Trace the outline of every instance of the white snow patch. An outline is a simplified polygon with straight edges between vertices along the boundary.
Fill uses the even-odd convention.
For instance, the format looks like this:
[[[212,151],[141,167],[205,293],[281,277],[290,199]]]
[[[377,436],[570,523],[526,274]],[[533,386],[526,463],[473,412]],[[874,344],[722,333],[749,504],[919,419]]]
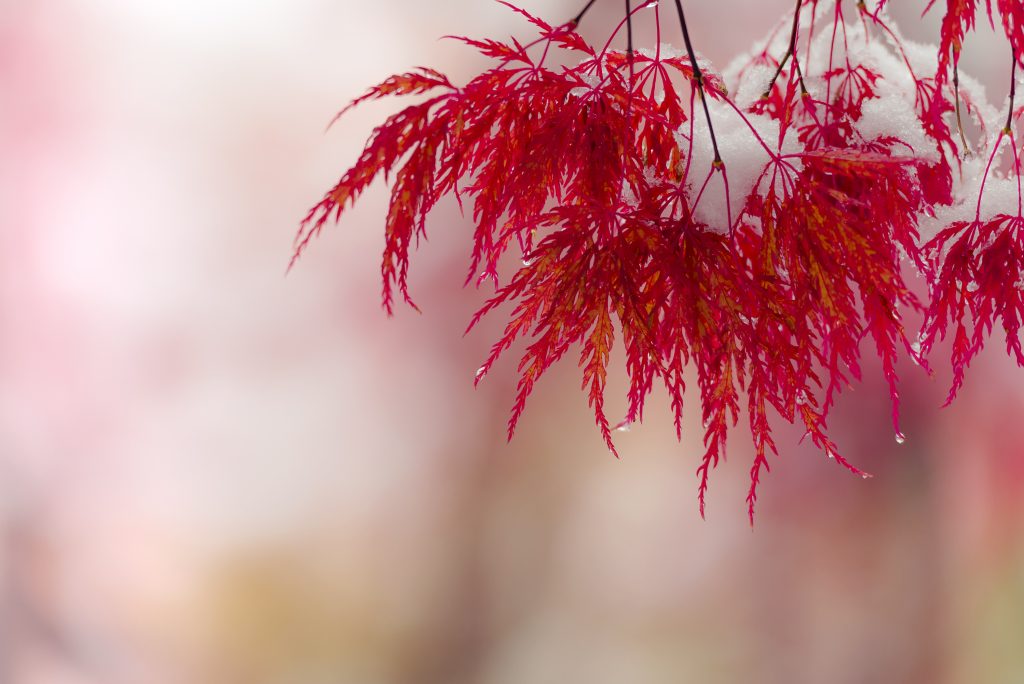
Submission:
[[[736,221],[748,197],[772,159],[765,147],[758,140],[758,136],[773,153],[779,154],[779,124],[768,117],[745,113],[746,123],[730,106],[709,100],[708,105],[721,157],[724,164],[724,173],[714,172],[694,210],[695,217],[716,232],[728,232],[730,228],[729,220]],[[709,173],[713,171],[714,152],[711,138],[702,109],[698,103],[694,118],[694,135],[692,157],[688,180],[691,197],[695,199]],[[781,150],[782,155],[799,152],[801,147],[792,134],[786,138]],[[796,159],[789,159],[799,172],[803,165]],[[728,203],[726,199],[725,176],[728,180]],[[758,191],[765,192],[763,184]]]

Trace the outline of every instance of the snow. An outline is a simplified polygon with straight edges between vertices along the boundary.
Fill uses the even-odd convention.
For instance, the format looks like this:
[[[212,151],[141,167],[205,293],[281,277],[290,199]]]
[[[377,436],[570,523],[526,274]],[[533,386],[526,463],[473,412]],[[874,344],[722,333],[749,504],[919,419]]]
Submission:
[[[746,71],[735,92],[734,101],[741,109],[747,109],[761,98],[767,90],[777,69],[766,64],[754,64]]]
[[[709,100],[708,105],[728,183],[728,202],[723,174],[716,173],[706,187],[694,211],[695,217],[716,232],[729,232],[729,218],[735,221],[766,167],[773,161],[768,149],[775,154],[795,154],[802,148],[793,135],[787,136],[780,150],[779,143],[779,124],[768,117],[747,113],[742,117],[727,105]],[[690,174],[691,191],[694,198],[713,167],[714,150],[703,112],[699,110],[694,117],[693,153]],[[798,170],[803,167],[797,159],[788,159]],[[766,192],[766,179],[757,187],[760,192]]]

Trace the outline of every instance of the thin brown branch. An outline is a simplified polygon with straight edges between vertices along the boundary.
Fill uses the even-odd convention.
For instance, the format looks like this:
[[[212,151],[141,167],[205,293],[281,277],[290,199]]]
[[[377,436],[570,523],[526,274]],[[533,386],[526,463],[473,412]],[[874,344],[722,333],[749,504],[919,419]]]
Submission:
[[[689,33],[681,0],[674,0],[677,10],[689,59],[693,68],[694,78],[708,126],[714,152],[714,160],[713,165],[717,168],[722,167],[722,160],[719,151],[718,145],[705,95],[703,74],[698,63]]]
[[[799,19],[801,6],[803,0],[796,0],[791,35],[789,45],[787,51],[780,62],[777,69],[761,97],[768,97],[783,69],[791,57],[793,58],[802,94],[807,92],[799,65],[796,53],[796,49],[799,26]]]

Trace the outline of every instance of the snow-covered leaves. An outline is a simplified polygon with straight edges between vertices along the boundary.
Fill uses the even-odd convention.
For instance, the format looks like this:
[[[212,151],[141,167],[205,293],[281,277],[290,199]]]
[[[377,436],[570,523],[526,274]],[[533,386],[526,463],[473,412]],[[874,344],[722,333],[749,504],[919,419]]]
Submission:
[[[695,401],[703,421],[704,455],[697,466],[699,506],[703,515],[710,472],[725,455],[727,438],[745,413],[754,448],[747,501],[752,521],[760,482],[778,449],[772,423],[796,423],[827,456],[865,477],[829,437],[826,423],[837,394],[861,376],[862,350],[878,357],[890,393],[893,427],[899,439],[897,367],[903,357],[922,363],[935,342],[953,331],[954,394],[997,320],[1004,327],[1008,351],[1024,366],[1019,336],[1024,314],[1024,227],[1018,195],[1005,192],[1021,171],[1012,115],[1004,126],[969,81],[964,89],[955,70],[966,32],[975,25],[976,0],[947,0],[938,49],[927,54],[903,41],[881,3],[844,10],[842,2],[799,0],[785,30],[776,30],[764,48],[720,75],[694,58],[680,1],[674,4],[689,48],[611,49],[618,35],[642,17],[668,30],[656,1],[638,2],[600,50],[582,38],[576,21],[557,27],[510,5],[540,34],[533,42],[457,39],[495,62],[461,88],[430,68],[393,76],[351,103],[393,96],[421,96],[375,129],[358,161],[309,213],[296,239],[296,259],[329,220],[338,218],[380,173],[392,181],[382,268],[384,305],[390,313],[397,294],[411,304],[408,283],[410,249],[426,232],[426,217],[442,196],[453,195],[471,211],[475,227],[467,282],[496,286],[469,326],[500,308],[510,311],[508,323],[477,375],[478,382],[505,353],[520,345],[519,380],[507,431],[511,437],[538,380],[567,353],[577,355],[584,389],[602,438],[614,454],[614,426],[642,421],[646,399],[658,384],[666,389],[680,438],[686,401]],[[623,423],[607,415],[605,393],[614,346],[623,349],[629,386]],[[987,131],[999,131],[986,162],[967,158],[960,109]],[[1014,48],[1020,47],[1023,15],[1018,2],[986,0],[990,18],[996,11]],[[929,299],[922,304],[905,278],[914,269],[929,283]],[[907,313],[925,318],[921,336],[904,328]]]

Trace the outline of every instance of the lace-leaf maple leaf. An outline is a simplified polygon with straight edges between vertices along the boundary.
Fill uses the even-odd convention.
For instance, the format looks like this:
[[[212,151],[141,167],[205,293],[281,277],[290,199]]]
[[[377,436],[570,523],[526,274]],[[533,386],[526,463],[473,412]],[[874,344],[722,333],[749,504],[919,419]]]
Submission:
[[[1005,330],[1008,353],[1024,364],[1019,335],[1024,313],[1021,291],[1024,249],[1020,209],[980,216],[984,170],[975,221],[942,219],[963,210],[976,163],[968,160],[962,113],[978,125],[983,146],[995,134],[989,168],[1004,141],[1014,150],[1010,175],[1020,178],[1012,92],[1008,123],[996,134],[991,107],[970,80],[962,91],[957,66],[965,35],[974,28],[978,0],[947,0],[935,58],[930,64],[899,35],[880,0],[872,10],[860,2],[851,22],[838,1],[829,12],[816,0],[797,0],[786,45],[779,27],[736,75],[736,98],[710,66],[697,59],[681,0],[673,2],[687,51],[661,45],[661,11],[656,1],[626,2],[627,14],[600,50],[576,31],[592,2],[572,21],[556,27],[507,2],[539,35],[531,42],[453,37],[492,60],[492,66],[457,88],[441,73],[424,68],[388,78],[348,106],[397,95],[426,98],[394,114],[374,130],[360,157],[307,216],[297,236],[293,264],[329,219],[337,220],[379,174],[392,181],[382,265],[383,305],[390,314],[396,295],[412,305],[408,284],[410,251],[426,233],[426,216],[446,194],[472,207],[473,241],[467,283],[493,283],[495,291],[474,316],[468,328],[501,308],[510,318],[477,374],[478,383],[501,357],[520,345],[519,378],[507,430],[511,439],[535,385],[554,364],[576,349],[586,396],[605,445],[617,454],[612,432],[644,419],[645,404],[657,383],[664,386],[680,440],[687,393],[698,398],[704,449],[696,470],[700,512],[704,516],[710,473],[726,454],[726,442],[743,414],[754,442],[746,507],[752,523],[761,481],[779,452],[772,422],[798,423],[817,448],[854,473],[869,476],[842,456],[826,425],[838,393],[860,377],[864,350],[878,357],[889,390],[896,441],[901,441],[897,366],[904,355],[923,365],[934,342],[953,330],[954,394],[997,319]],[[628,380],[625,420],[614,426],[605,409],[609,366],[616,343],[623,350]],[[1016,62],[1020,59],[1022,11],[1018,2],[985,0],[990,22],[998,12]],[[633,50],[633,23],[642,11],[654,20],[659,42],[654,50]],[[903,313],[925,311],[920,347],[907,339]],[[929,302],[920,304],[905,276],[913,270],[929,279]],[[922,248],[917,225],[923,219],[943,224]],[[626,51],[611,47],[625,29]],[[523,264],[510,273],[509,251]]]
[[[1001,321],[1007,349],[1020,366],[1024,366],[1020,337],[1021,324],[1024,319],[1024,218],[1001,214],[986,221],[959,221],[938,233],[925,247],[926,252],[942,264],[931,285],[931,305],[927,313],[921,345],[924,353],[928,352],[937,340],[945,337],[950,326],[954,328],[951,355],[954,378],[946,403],[951,402],[963,385],[967,368],[983,347],[985,338],[992,333],[996,320]]]
[[[957,67],[965,38],[967,33],[975,29],[976,19],[979,5],[978,0],[946,0],[946,10],[942,18],[939,51],[939,74],[946,74],[950,67]],[[985,0],[985,8],[990,25],[995,26],[995,15],[998,14],[1000,23],[1017,59],[1024,59],[1024,5],[1018,0]],[[926,14],[935,4],[936,0],[930,0],[925,10]]]

